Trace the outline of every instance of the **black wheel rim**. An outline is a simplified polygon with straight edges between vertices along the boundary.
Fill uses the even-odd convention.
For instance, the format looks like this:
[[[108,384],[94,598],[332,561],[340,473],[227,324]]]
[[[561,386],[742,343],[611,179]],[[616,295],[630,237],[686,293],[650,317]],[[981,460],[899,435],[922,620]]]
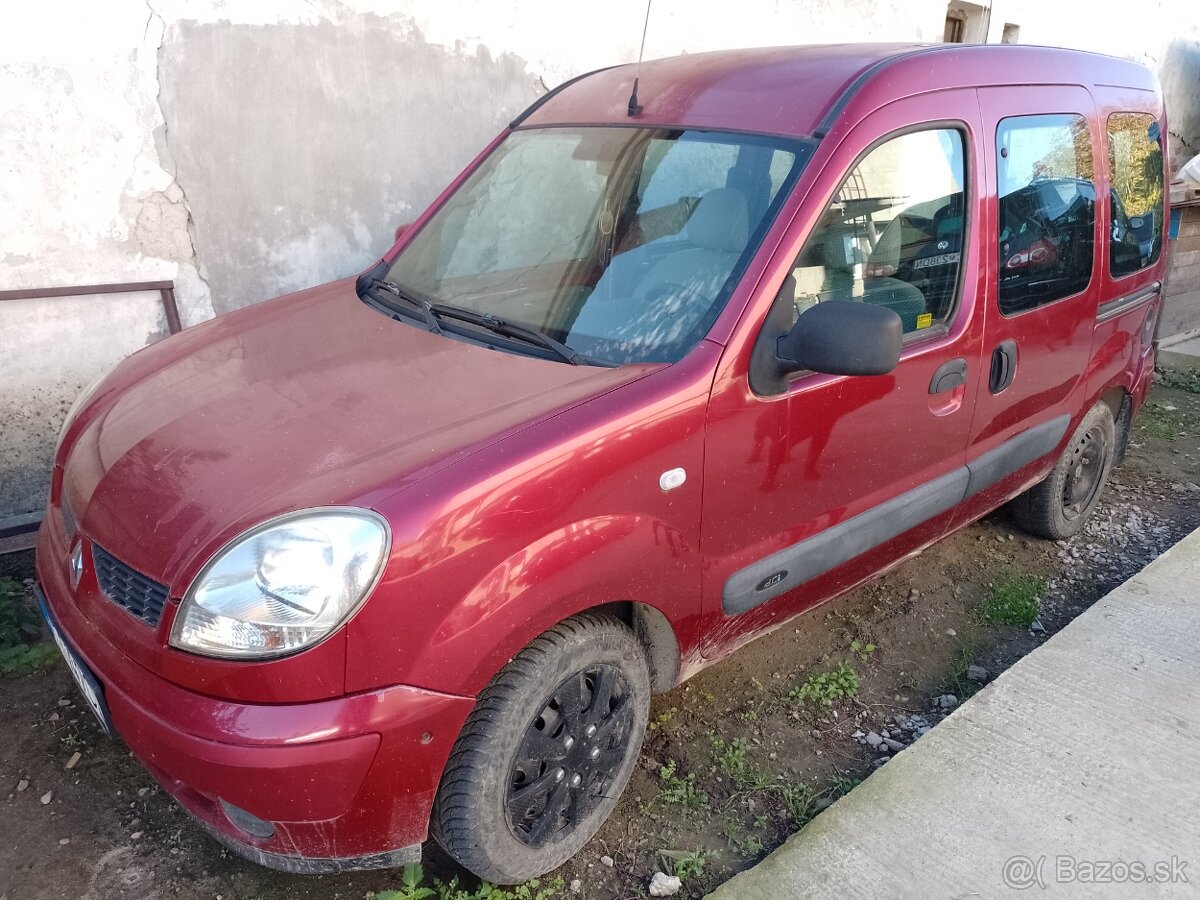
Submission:
[[[633,705],[623,673],[614,666],[600,665],[570,677],[556,688],[526,729],[510,774],[506,810],[509,826],[519,841],[532,847],[546,846],[563,838],[590,815],[610,793],[610,788],[628,753],[628,737],[633,718]]]
[[[1071,460],[1063,486],[1062,507],[1064,518],[1073,521],[1085,514],[1097,496],[1102,486],[1102,478],[1106,455],[1106,442],[1100,427],[1092,427],[1073,446]]]

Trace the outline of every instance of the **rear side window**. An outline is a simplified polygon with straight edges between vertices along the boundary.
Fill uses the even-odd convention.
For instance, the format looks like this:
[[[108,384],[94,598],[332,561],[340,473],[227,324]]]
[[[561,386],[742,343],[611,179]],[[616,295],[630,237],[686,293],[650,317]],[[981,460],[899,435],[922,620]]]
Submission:
[[[1001,119],[997,130],[999,304],[1002,314],[1013,315],[1077,293],[1089,285],[1093,268],[1095,208],[1094,165],[1090,131],[1083,115],[1039,115]]]
[[[884,305],[899,314],[906,333],[920,332],[947,321],[954,309],[966,229],[964,143],[959,131],[951,129],[932,129],[897,136],[872,149],[847,176],[792,266],[796,317],[823,300],[844,300]]]
[[[1149,114],[1133,113],[1113,113],[1107,120],[1109,160],[1111,215],[1109,239],[1111,275],[1122,276],[1154,264],[1161,254],[1163,230],[1163,154],[1161,133],[1157,120]]]

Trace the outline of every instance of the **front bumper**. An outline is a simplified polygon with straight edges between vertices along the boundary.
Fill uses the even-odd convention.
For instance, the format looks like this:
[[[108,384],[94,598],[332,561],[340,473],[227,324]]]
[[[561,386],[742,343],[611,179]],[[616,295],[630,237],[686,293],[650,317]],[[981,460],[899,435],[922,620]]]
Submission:
[[[222,843],[251,860],[286,871],[318,873],[399,865],[419,859],[434,796],[449,753],[474,700],[403,686],[312,703],[260,705],[226,701],[187,690],[141,667],[91,625],[74,601],[67,576],[65,540],[46,519],[38,540],[37,580],[48,609],[68,643],[101,685],[115,730],[168,793]],[[256,837],[230,808],[264,824]]]

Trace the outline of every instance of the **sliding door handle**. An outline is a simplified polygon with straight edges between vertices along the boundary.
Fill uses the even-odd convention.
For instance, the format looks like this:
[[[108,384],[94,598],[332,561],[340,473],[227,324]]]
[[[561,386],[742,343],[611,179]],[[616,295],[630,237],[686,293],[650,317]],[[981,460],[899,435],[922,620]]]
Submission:
[[[1016,342],[1012,340],[1006,340],[997,346],[994,351],[992,357],[989,378],[989,388],[992,394],[998,394],[1010,386],[1015,377],[1018,355]]]

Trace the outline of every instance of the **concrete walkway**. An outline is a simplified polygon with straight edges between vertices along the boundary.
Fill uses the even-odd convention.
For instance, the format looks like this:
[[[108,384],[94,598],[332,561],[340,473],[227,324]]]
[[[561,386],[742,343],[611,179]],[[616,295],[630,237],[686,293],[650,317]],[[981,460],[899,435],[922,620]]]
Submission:
[[[1193,337],[1160,347],[1157,360],[1160,365],[1187,368],[1200,366],[1200,336]]]
[[[1100,601],[836,803],[756,867],[733,878],[709,897],[713,900],[773,900],[777,898],[865,898],[895,900],[966,900],[970,898],[1200,898],[1200,534],[1198,530]],[[1164,881],[1136,883],[1130,866],[1137,862]]]

